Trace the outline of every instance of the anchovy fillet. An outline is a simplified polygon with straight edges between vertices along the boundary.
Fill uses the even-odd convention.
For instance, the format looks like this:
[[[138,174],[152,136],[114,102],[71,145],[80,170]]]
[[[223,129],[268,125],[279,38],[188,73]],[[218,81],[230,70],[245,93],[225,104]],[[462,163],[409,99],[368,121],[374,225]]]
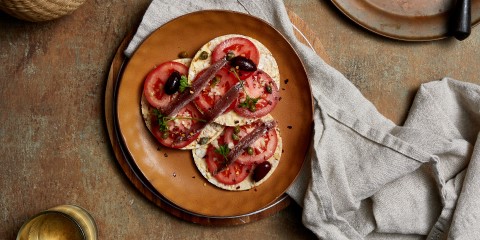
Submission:
[[[177,113],[197,96],[199,95],[202,90],[221,68],[229,62],[226,59],[222,58],[208,67],[205,71],[197,80],[192,82],[191,87],[187,89],[176,98],[163,110],[163,114],[168,117],[174,117]]]
[[[215,175],[229,167],[245,150],[249,146],[251,145],[258,139],[276,126],[276,121],[267,121],[269,122],[264,122],[259,126],[255,128],[255,129],[240,140],[229,153],[226,158],[226,160],[213,174]]]
[[[206,121],[198,121],[188,130],[184,136],[181,136],[176,139],[176,142],[184,141],[195,135],[202,130],[209,124],[213,122],[217,117],[225,112],[225,111],[238,97],[242,87],[241,83],[239,82],[228,90],[217,102],[212,109],[205,113],[203,119]]]

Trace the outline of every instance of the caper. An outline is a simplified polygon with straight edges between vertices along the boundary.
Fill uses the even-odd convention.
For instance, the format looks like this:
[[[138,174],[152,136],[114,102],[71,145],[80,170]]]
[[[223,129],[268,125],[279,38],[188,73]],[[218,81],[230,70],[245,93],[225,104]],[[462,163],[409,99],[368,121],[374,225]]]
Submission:
[[[212,79],[211,86],[215,86],[216,85],[220,82],[221,78],[218,76],[216,76]]]
[[[255,104],[253,104],[248,107],[248,108],[250,112],[255,112],[256,111],[256,107]]]
[[[235,54],[231,51],[229,51],[226,56],[226,60],[230,61],[231,59],[235,57]]]
[[[199,56],[199,59],[202,60],[206,60],[207,59],[209,55],[208,52],[204,51],[202,51]]]
[[[240,125],[239,127],[238,125],[234,127],[234,133],[237,134],[240,132]]]
[[[169,136],[168,132],[163,132],[162,137],[161,135],[162,139],[167,139]]]
[[[254,153],[254,151],[252,147],[248,147],[247,149],[247,153],[250,155],[253,155]]]
[[[204,137],[200,138],[198,143],[201,145],[204,145],[208,143],[209,138],[207,137]]]
[[[171,95],[176,93],[179,90],[181,77],[180,73],[178,71],[174,71],[168,78],[164,86],[164,90],[167,95]]]
[[[250,59],[243,56],[236,56],[230,60],[230,65],[235,68],[241,70],[249,72],[252,72],[257,70],[257,67],[255,63]]]
[[[236,141],[240,139],[238,135],[236,134],[232,134],[232,139]]]
[[[272,92],[272,87],[271,86],[267,84],[266,86],[265,84],[265,89],[267,92],[267,93],[271,94]]]
[[[183,51],[181,52],[180,52],[178,56],[181,58],[187,58],[189,55],[187,51]]]

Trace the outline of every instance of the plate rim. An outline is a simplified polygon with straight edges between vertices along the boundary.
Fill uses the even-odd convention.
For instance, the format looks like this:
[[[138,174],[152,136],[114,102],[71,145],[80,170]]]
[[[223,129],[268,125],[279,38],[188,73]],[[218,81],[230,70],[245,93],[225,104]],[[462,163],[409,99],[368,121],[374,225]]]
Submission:
[[[174,21],[180,20],[196,14],[233,14],[251,18],[257,21],[259,21],[267,25],[275,32],[279,35],[295,54],[295,56],[298,60],[305,76],[306,84],[308,87],[309,93],[310,111],[313,118],[308,120],[311,130],[309,131],[310,136],[306,142],[309,147],[311,145],[313,133],[314,101],[312,93],[310,78],[309,80],[305,66],[297,51],[282,33],[274,27],[271,24],[260,18],[249,14],[230,10],[223,10],[214,9],[210,10],[203,10],[191,12],[170,20],[155,30],[142,40],[125,65],[126,69],[129,62],[135,55],[138,50],[145,44],[146,40],[160,28],[165,25],[169,24]],[[305,160],[309,152],[309,148],[302,157],[301,164],[295,176],[289,184],[283,191],[282,193],[277,196],[271,201],[263,206],[258,208],[251,212],[233,215],[208,215],[192,211],[179,206],[163,195],[150,181],[141,168],[137,166],[138,170],[152,186],[154,190],[158,193],[169,203],[185,212],[193,215],[212,219],[219,218],[224,219],[248,216],[256,213],[265,209],[270,208],[272,203],[281,198],[285,198],[287,189],[294,183],[300,174],[302,168],[306,161]],[[126,140],[124,135],[118,122],[118,90],[120,87],[123,77],[123,71],[117,83],[118,85],[116,96],[113,103],[115,112],[113,116],[117,125],[118,132],[117,132],[119,139],[125,148],[124,150],[130,157],[133,164],[138,165],[136,161],[125,142]]]

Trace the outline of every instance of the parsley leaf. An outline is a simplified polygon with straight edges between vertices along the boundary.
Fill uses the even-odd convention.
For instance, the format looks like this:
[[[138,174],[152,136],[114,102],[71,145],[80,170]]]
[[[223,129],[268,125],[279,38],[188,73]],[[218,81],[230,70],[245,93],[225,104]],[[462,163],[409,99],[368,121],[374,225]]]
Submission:
[[[153,109],[152,113],[157,119],[158,124],[159,126],[159,130],[162,132],[167,132],[168,130],[167,122],[172,119],[165,116],[157,109]]]
[[[159,130],[162,132],[168,132],[168,122],[174,120],[178,119],[181,120],[190,120],[195,121],[206,122],[206,120],[198,118],[190,117],[180,117],[182,116],[170,117],[164,116],[159,109],[153,109],[152,112],[152,114],[156,117],[158,125],[159,125]]]
[[[224,145],[219,146],[219,148],[217,148],[216,147],[215,152],[221,155],[225,158],[226,161],[227,159],[227,157],[230,152],[230,149],[228,148],[228,144],[224,144]]]
[[[244,82],[245,81],[241,80],[237,72],[237,69],[233,67],[229,70],[235,75],[237,79],[241,82],[242,88],[246,96],[246,99],[242,102],[240,102],[239,107],[243,108],[247,108],[250,112],[255,112],[256,110],[256,104],[260,99],[260,97],[256,98],[252,98],[250,97],[245,89]]]
[[[179,92],[182,93],[186,90],[185,89],[190,87],[190,85],[189,85],[187,77],[184,75],[182,75],[180,81]]]

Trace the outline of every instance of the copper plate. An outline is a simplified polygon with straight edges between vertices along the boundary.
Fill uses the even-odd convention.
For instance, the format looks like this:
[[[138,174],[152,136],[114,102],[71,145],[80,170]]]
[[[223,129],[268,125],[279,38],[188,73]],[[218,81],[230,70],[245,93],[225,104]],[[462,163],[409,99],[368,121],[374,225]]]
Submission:
[[[332,0],[333,3],[347,16],[355,22],[367,29],[378,34],[394,39],[410,41],[419,41],[438,40],[449,36],[448,30],[449,11],[455,0],[394,0],[390,1],[380,0]],[[480,0],[472,0],[471,13],[472,11],[472,26],[478,25],[480,18]]]
[[[123,142],[137,166],[146,178],[162,196],[175,205],[187,211],[207,216],[216,216],[225,217],[243,215],[258,211],[281,196],[296,178],[306,156],[311,137],[313,122],[313,110],[311,90],[303,65],[293,49],[280,33],[265,22],[249,15],[225,11],[201,11],[182,16],[162,26],[146,39],[130,59],[122,76],[117,97],[117,120]],[[140,112],[139,104],[145,76],[156,65],[176,58],[181,51],[186,51],[192,54],[205,43],[217,36],[233,33],[247,35],[260,41],[272,52],[278,64],[282,81],[281,88],[281,100],[271,115],[278,120],[283,139],[284,151],[280,164],[270,179],[256,189],[240,192],[233,192],[222,190],[208,183],[196,169],[190,151],[173,150],[161,147],[145,127]]]

